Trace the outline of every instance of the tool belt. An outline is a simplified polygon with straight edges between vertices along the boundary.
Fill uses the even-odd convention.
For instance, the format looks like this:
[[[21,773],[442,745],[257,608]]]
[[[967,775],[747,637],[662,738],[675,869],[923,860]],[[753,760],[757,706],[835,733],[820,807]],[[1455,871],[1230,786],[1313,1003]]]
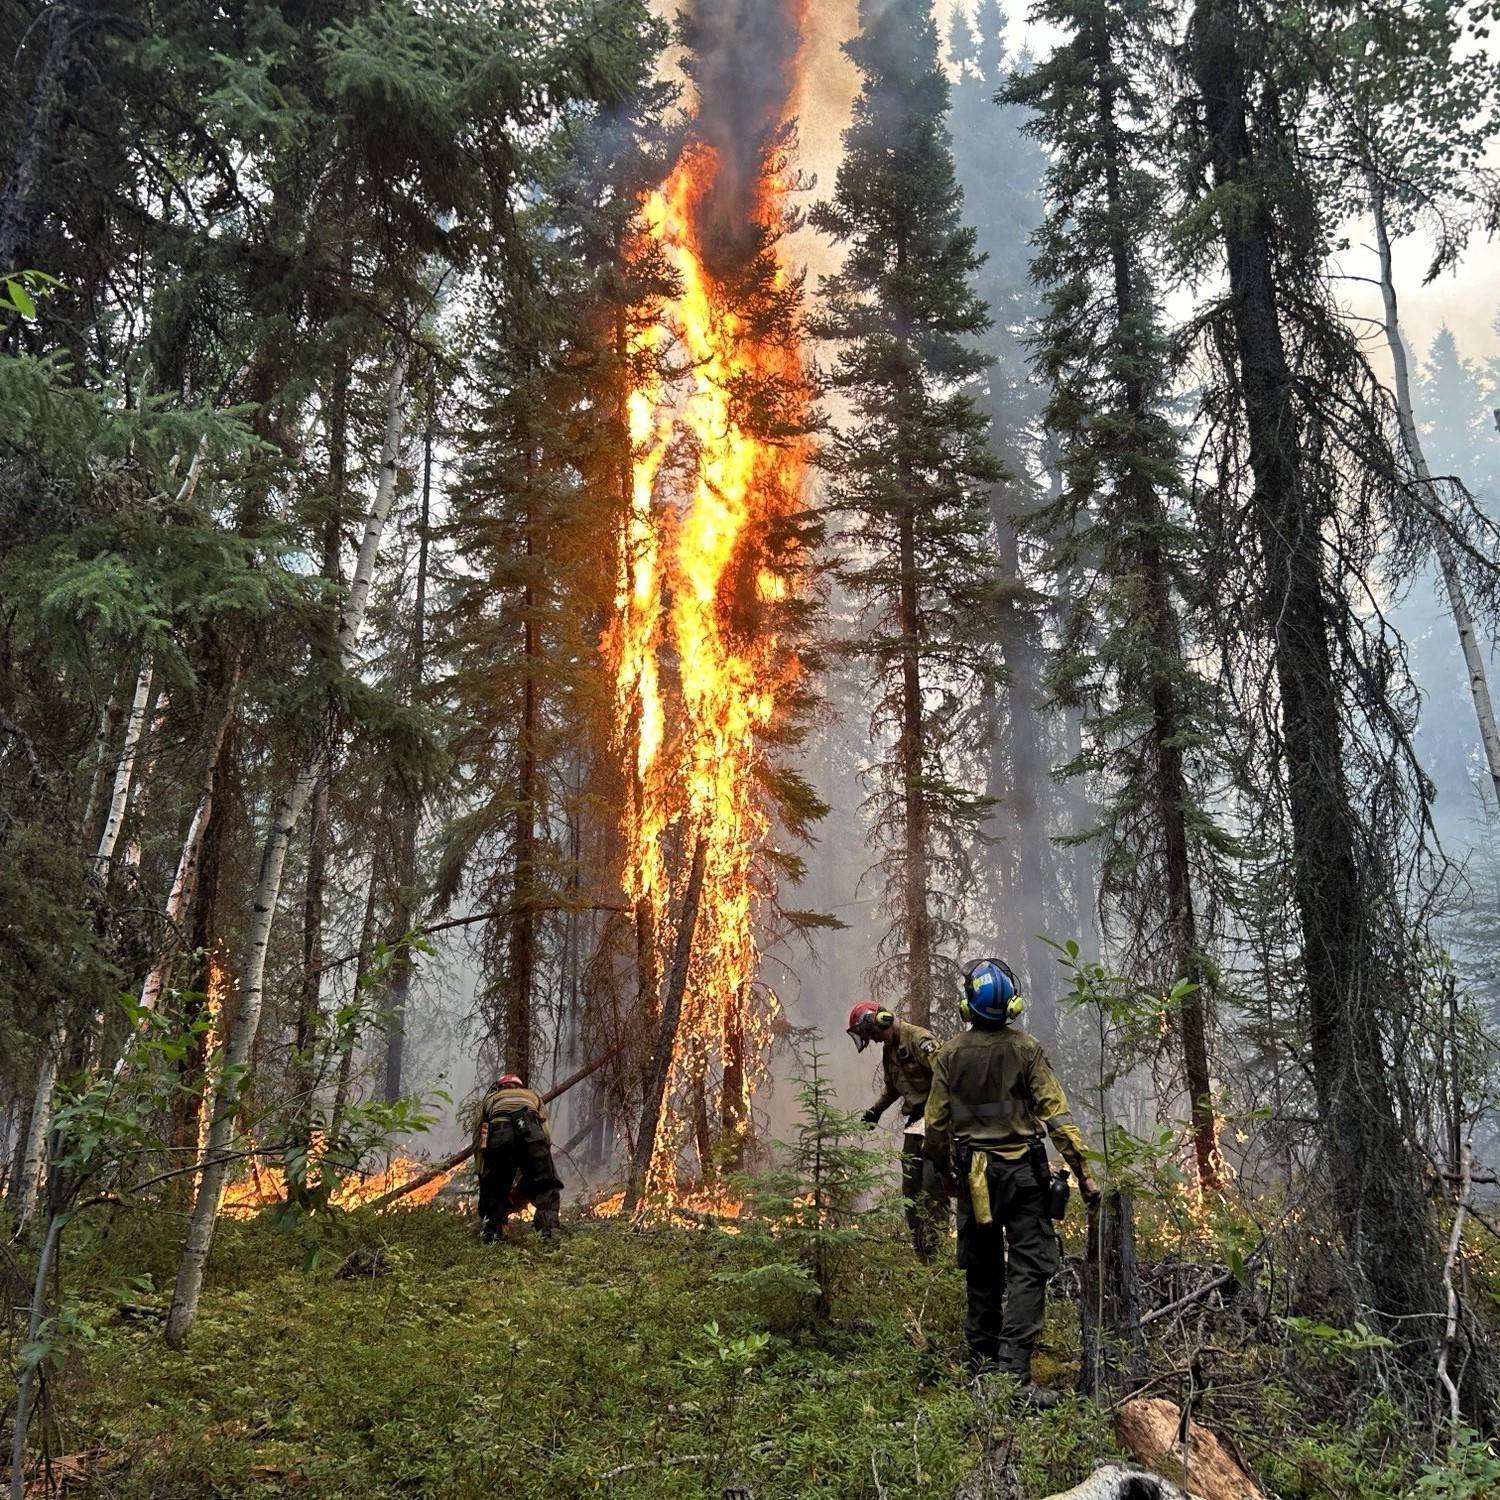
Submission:
[[[483,1124],[481,1132],[482,1147],[491,1149],[509,1147],[519,1143],[528,1144],[545,1143],[547,1139],[545,1129],[535,1111],[528,1107],[499,1111]]]
[[[988,1176],[989,1152],[960,1137],[954,1144],[954,1158],[961,1189],[967,1194],[975,1222],[986,1226],[994,1221]],[[1070,1193],[1069,1177],[1066,1169],[1050,1171],[1045,1144],[1039,1137],[1028,1144],[1027,1157],[1041,1194],[1043,1209],[1049,1219],[1060,1220],[1065,1216]]]

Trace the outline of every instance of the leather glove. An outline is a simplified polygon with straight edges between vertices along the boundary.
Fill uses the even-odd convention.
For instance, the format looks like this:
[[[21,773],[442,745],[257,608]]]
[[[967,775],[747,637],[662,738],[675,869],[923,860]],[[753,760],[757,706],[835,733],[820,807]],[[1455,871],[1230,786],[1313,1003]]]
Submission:
[[[1097,1201],[1102,1195],[1102,1189],[1096,1180],[1086,1175],[1080,1182],[1080,1191],[1086,1204],[1091,1204]]]
[[[861,1118],[864,1124],[869,1128],[873,1128],[878,1125],[881,1112],[871,1107],[862,1113]]]

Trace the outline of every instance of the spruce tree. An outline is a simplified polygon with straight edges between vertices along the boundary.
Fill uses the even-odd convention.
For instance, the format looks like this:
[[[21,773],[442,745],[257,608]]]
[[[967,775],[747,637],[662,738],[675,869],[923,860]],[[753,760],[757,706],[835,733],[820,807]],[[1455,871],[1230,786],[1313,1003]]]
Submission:
[[[1069,770],[1103,788],[1099,810],[1101,898],[1107,918],[1116,918],[1133,970],[1165,996],[1182,979],[1194,986],[1174,1018],[1199,1179],[1211,1187],[1219,1173],[1207,1043],[1208,1003],[1214,969],[1202,928],[1205,886],[1222,893],[1231,843],[1207,806],[1224,773],[1216,763],[1217,709],[1205,683],[1186,661],[1184,619],[1195,590],[1195,542],[1185,510],[1184,460],[1172,410],[1174,367],[1150,259],[1166,219],[1168,183],[1144,142],[1155,113],[1140,68],[1171,34],[1166,8],[1103,0],[1050,0],[1036,13],[1064,34],[1050,56],[1011,85],[1007,97],[1036,111],[1030,128],[1051,150],[1047,216],[1037,236],[1036,277],[1046,289],[1047,309],[1037,341],[1038,365],[1051,386],[1046,423],[1061,445],[1062,489],[1043,520],[1054,568],[1075,580],[1052,677],[1060,697],[1085,709],[1083,753]]]
[[[974,52],[954,81],[952,121],[955,162],[967,214],[986,259],[975,275],[975,289],[989,309],[992,323],[978,342],[991,361],[982,378],[980,404],[989,419],[989,444],[1009,473],[989,494],[1002,583],[993,622],[996,655],[1006,679],[990,705],[985,788],[996,804],[985,829],[986,925],[994,931],[997,950],[1010,954],[1031,1003],[1027,1022],[1050,1042],[1055,1037],[1056,1013],[1048,983],[1058,970],[1046,938],[1091,931],[1094,900],[1087,848],[1060,848],[1053,835],[1075,832],[1083,820],[1078,797],[1052,777],[1052,767],[1067,758],[1068,720],[1048,698],[1046,679],[1052,616],[1067,580],[1045,577],[1031,520],[1043,505],[1053,446],[1043,429],[1045,390],[1033,372],[1029,339],[1042,310],[1042,288],[1033,277],[1030,238],[1041,219],[1045,155],[1025,130],[1026,108],[996,99],[1010,75],[1006,14],[996,0],[987,0],[976,9],[973,34],[957,11],[954,23]]]
[[[1201,125],[1201,143],[1187,174],[1195,198],[1181,235],[1215,274],[1227,273],[1227,291],[1206,313],[1212,489],[1204,498],[1203,524],[1215,529],[1211,579],[1222,637],[1220,663],[1244,701],[1257,705],[1239,729],[1257,835],[1275,849],[1259,920],[1273,949],[1289,926],[1297,940],[1283,958],[1297,1007],[1280,1011],[1283,1027],[1302,1027],[1332,1205],[1361,1297],[1415,1361],[1427,1366],[1438,1316],[1437,1257],[1414,1145],[1397,1110],[1405,1080],[1392,1076],[1386,1040],[1406,1024],[1419,983],[1412,964],[1414,914],[1404,896],[1421,874],[1421,850],[1405,842],[1429,791],[1407,756],[1412,709],[1398,658],[1361,602],[1377,545],[1372,522],[1391,494],[1395,435],[1381,417],[1375,382],[1318,273],[1335,239],[1326,206],[1316,203],[1295,126],[1309,86],[1306,71],[1287,66],[1268,18],[1235,0],[1196,0],[1184,53]]]
[[[946,123],[949,95],[930,6],[923,0],[861,0],[859,34],[845,46],[862,77],[833,198],[814,211],[813,221],[844,249],[844,268],[827,280],[818,332],[840,346],[827,383],[850,403],[850,421],[829,447],[829,496],[850,550],[840,577],[863,608],[860,635],[845,645],[872,673],[868,819],[882,856],[884,906],[893,920],[880,949],[879,979],[919,1025],[931,1021],[933,1000],[952,985],[951,961],[940,951],[959,934],[958,911],[970,877],[969,843],[988,802],[959,778],[958,752],[974,743],[976,727],[966,708],[995,691],[997,672],[986,646],[997,575],[986,501],[1002,472],[984,440],[988,422],[968,385],[987,364],[974,342],[990,321],[971,281],[982,261],[965,221]]]

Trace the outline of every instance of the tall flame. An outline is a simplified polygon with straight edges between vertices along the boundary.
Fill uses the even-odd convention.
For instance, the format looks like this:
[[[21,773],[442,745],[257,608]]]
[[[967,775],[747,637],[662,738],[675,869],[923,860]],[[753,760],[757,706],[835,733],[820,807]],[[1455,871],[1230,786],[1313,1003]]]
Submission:
[[[669,869],[665,844],[672,830],[688,852],[701,838],[706,857],[692,959],[645,1195],[657,1203],[677,1200],[682,1108],[719,1089],[724,1118],[742,1121],[770,1040],[773,1000],[758,999],[755,906],[766,892],[756,858],[771,829],[771,814],[759,789],[765,734],[801,677],[802,665],[773,618],[789,592],[780,524],[801,510],[809,443],[801,436],[769,438],[755,428],[752,391],[794,392],[780,424],[795,435],[807,414],[805,368],[797,343],[748,319],[720,255],[706,253],[706,236],[776,244],[789,183],[762,158],[750,224],[723,225],[725,162],[699,131],[665,182],[644,204],[645,233],[677,276],[677,290],[638,337],[634,353],[659,356],[629,400],[633,482],[610,650],[615,674],[617,726],[634,771],[635,796],[623,815],[626,894],[648,913],[659,974],[670,943],[670,899],[687,872]],[[785,290],[792,272],[777,259],[776,288]]]

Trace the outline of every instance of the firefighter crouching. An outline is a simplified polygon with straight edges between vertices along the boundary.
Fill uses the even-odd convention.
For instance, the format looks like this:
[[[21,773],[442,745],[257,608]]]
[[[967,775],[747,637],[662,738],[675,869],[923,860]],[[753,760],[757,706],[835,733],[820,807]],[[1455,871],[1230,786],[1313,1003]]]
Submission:
[[[939,1045],[930,1031],[894,1017],[893,1013],[870,1002],[859,1002],[849,1012],[847,1031],[861,1052],[873,1041],[881,1043],[884,1090],[862,1117],[873,1128],[890,1105],[899,1101],[905,1122],[902,1157],[902,1191],[907,1203],[906,1217],[915,1252],[922,1260],[931,1260],[948,1225],[948,1201],[935,1166],[923,1152],[923,1120],[933,1076],[933,1061]]]
[[[506,1074],[496,1079],[484,1097],[477,1114],[474,1141],[479,1183],[478,1210],[486,1244],[502,1238],[508,1214],[528,1201],[534,1205],[536,1227],[545,1239],[555,1239],[560,1231],[560,1197],[562,1185],[553,1165],[549,1122],[544,1102],[518,1075]]]
[[[1014,1374],[1035,1406],[1056,1404],[1056,1394],[1030,1384],[1032,1352],[1044,1326],[1046,1285],[1062,1264],[1054,1222],[1066,1207],[1066,1178],[1049,1170],[1045,1140],[1048,1133],[1080,1183],[1084,1198],[1092,1202],[1100,1190],[1086,1170],[1084,1142],[1069,1113],[1066,1096],[1038,1040],[1013,1024],[1023,1008],[1017,981],[1005,963],[988,958],[968,967],[960,1010],[971,1029],[948,1040],[937,1054],[925,1118],[927,1152],[941,1173],[957,1187],[957,1255],[967,1281],[966,1336],[972,1368]]]

